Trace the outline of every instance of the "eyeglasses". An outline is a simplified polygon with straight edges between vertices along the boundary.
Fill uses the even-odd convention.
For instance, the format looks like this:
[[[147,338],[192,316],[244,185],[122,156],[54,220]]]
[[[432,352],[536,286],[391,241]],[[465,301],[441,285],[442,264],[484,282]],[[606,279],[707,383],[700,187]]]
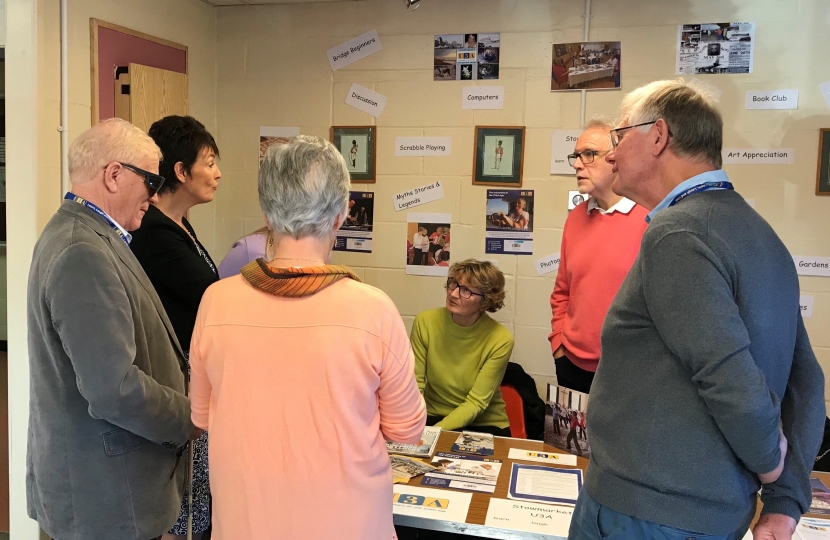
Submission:
[[[623,137],[624,132],[630,129],[643,126],[652,125],[656,123],[659,119],[658,120],[617,128],[610,130],[611,140],[613,148],[616,149]],[[669,136],[673,136],[673,134],[669,128],[668,132]]]
[[[448,292],[453,291],[458,288],[459,292],[459,296],[464,299],[470,299],[473,295],[480,296],[484,298],[483,294],[473,292],[472,290],[465,286],[458,284],[458,282],[451,278],[449,278],[446,284],[446,288]]]
[[[583,164],[583,165],[592,163],[595,161],[595,157],[601,154],[607,154],[609,151],[586,150],[567,155],[569,165],[572,167],[574,166],[577,158],[579,158]]]
[[[151,197],[156,195],[164,183],[165,182],[165,178],[161,176],[142,169],[133,165],[121,162],[117,162],[123,167],[130,170],[143,177],[145,185],[146,185],[151,195]]]

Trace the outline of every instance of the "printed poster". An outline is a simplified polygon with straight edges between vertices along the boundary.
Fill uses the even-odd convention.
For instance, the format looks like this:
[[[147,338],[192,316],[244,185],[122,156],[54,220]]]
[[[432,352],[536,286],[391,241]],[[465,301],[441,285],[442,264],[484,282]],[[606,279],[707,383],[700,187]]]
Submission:
[[[676,74],[688,75],[697,74],[744,74],[753,72],[755,37],[755,22],[733,22],[727,23],[687,24],[677,26],[677,47]]]
[[[374,193],[368,192],[356,192],[352,191],[349,198],[347,215],[336,235],[336,240],[333,250],[338,251],[345,251],[367,253],[372,253],[373,216],[374,210]]]
[[[499,78],[500,40],[500,33],[470,33],[466,34],[443,34],[434,36],[434,81],[459,80],[495,80]]]
[[[259,164],[261,164],[270,146],[277,144],[285,144],[292,138],[300,135],[300,127],[295,127],[261,126],[260,131]]]
[[[551,91],[582,90],[600,90],[621,88],[621,42],[585,42],[554,44],[551,71]]]
[[[447,277],[451,258],[450,232],[451,226],[451,215],[436,213],[407,213],[406,252],[406,273],[412,275],[437,276]]]
[[[533,228],[534,190],[487,190],[485,248],[485,254],[502,254],[533,255]]]

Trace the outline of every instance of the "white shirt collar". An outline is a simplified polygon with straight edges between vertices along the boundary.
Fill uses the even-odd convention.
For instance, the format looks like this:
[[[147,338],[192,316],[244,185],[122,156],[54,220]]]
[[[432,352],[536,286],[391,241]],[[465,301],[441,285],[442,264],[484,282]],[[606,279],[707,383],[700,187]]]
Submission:
[[[628,214],[636,204],[632,201],[624,197],[614,205],[607,210],[604,210],[598,206],[596,201],[593,197],[589,199],[587,206],[587,213],[590,214],[592,210],[596,209],[602,214],[610,214],[616,211],[624,214]]]

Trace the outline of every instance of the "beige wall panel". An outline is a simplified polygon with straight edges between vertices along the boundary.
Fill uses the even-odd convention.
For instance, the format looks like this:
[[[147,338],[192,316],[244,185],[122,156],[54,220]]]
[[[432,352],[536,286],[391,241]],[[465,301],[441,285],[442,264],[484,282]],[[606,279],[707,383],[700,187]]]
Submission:
[[[551,314],[550,298],[553,288],[555,272],[542,277],[519,277],[515,303],[516,307],[516,314],[515,321],[517,325],[526,326],[541,326],[545,320],[550,325]]]
[[[386,96],[398,96],[398,99],[390,99],[378,121],[378,126],[421,126],[444,127],[474,126],[473,111],[461,110],[462,82],[449,82],[437,83],[431,80],[421,82],[411,81],[392,81],[375,83],[374,91]],[[335,100],[341,99],[337,94]],[[345,91],[342,98],[345,99]]]
[[[383,175],[421,175],[424,171],[426,161],[448,162],[453,160],[448,158],[415,156],[395,157],[395,137],[424,137],[424,131],[419,128],[384,128],[377,130],[377,160],[376,165],[378,171],[383,171]]]

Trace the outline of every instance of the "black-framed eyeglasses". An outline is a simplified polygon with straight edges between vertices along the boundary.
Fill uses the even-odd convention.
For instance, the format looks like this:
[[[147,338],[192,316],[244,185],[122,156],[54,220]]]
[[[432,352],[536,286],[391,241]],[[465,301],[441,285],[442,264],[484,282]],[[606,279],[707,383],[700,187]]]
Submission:
[[[633,128],[655,124],[659,119],[658,120],[617,128],[610,130],[611,141],[613,148],[617,149],[616,148],[623,137],[625,132],[626,131]],[[668,132],[669,136],[674,136],[669,128]]]
[[[123,167],[130,170],[143,177],[145,184],[150,192],[151,196],[156,195],[164,183],[165,182],[165,178],[157,174],[145,170],[130,164],[121,162],[117,162]]]
[[[476,293],[467,287],[459,284],[457,281],[449,277],[446,284],[446,288],[448,292],[457,289],[459,290],[459,296],[464,299],[470,299],[473,295],[480,296],[484,299],[484,295],[480,293]]]
[[[596,157],[601,154],[607,154],[609,151],[600,151],[587,149],[580,152],[576,152],[567,156],[568,162],[571,167],[574,167],[577,158],[579,158],[583,164],[583,165],[593,163]]]

